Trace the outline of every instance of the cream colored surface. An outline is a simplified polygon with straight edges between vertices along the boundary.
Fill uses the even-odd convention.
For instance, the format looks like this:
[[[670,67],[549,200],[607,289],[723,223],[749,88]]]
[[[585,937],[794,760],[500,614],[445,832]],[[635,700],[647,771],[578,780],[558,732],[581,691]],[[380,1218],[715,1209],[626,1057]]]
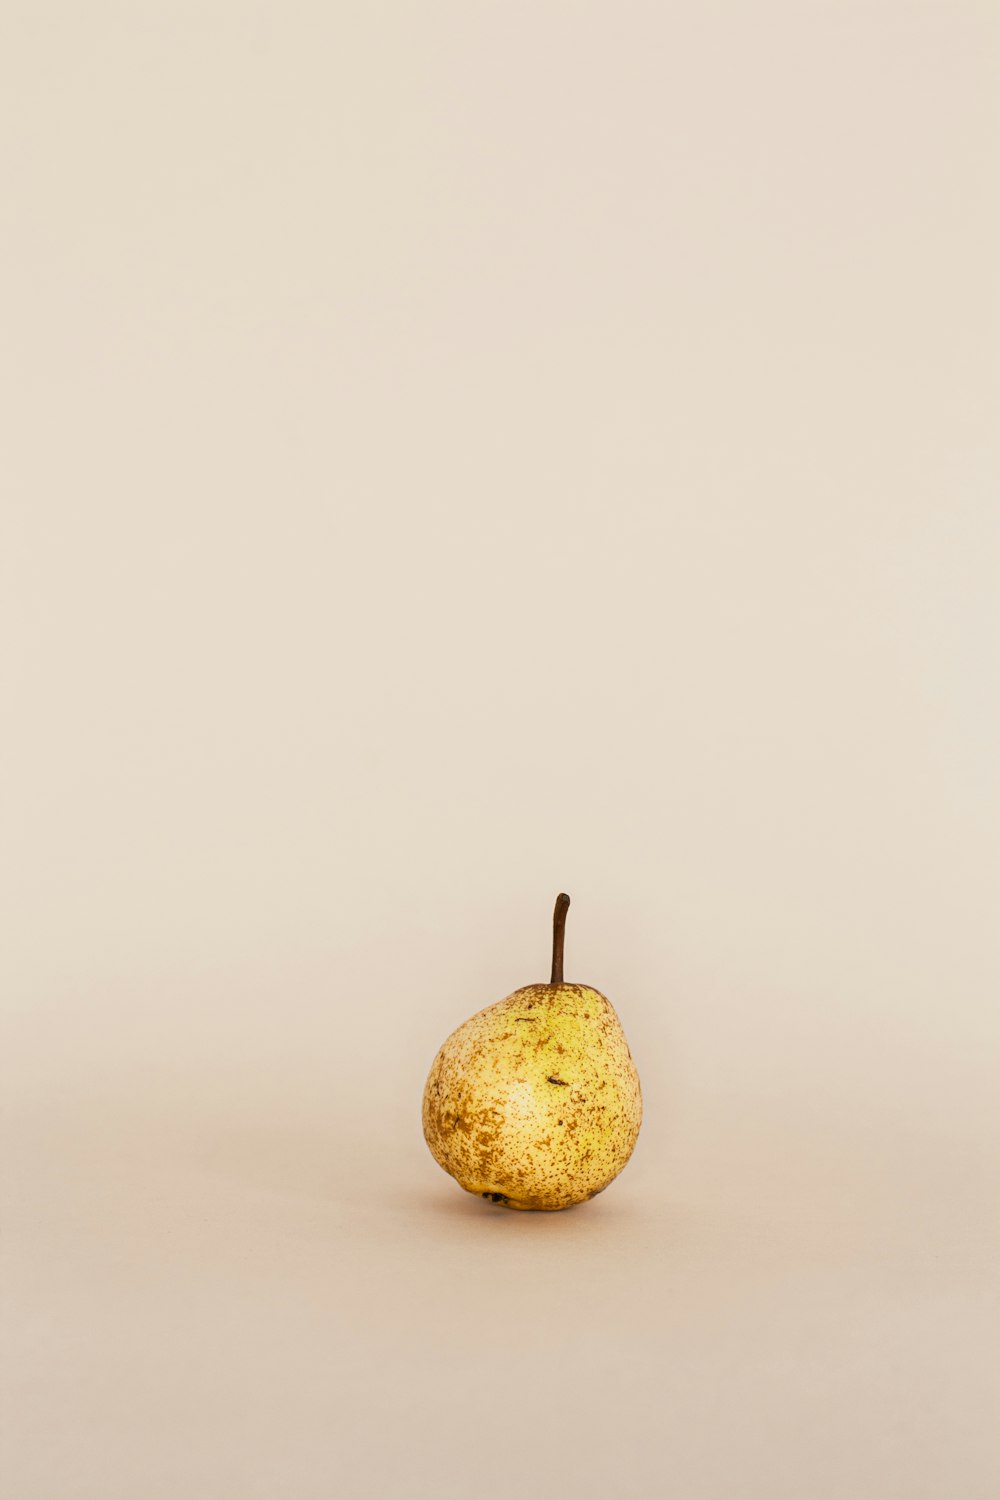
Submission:
[[[997,8],[967,0],[937,3],[351,4],[34,0],[0,16],[0,378],[2,382],[0,852],[0,1492],[14,1500],[455,1500],[470,1493],[687,1500],[995,1500],[1000,1490],[1000,944],[1000,516],[997,446]],[[544,913],[560,888],[574,895],[567,969],[614,999],[643,1081],[644,1122],[633,1158],[613,1189],[571,1214],[502,1214],[454,1188],[421,1140],[420,1094],[437,1048],[456,1022],[549,969]]]

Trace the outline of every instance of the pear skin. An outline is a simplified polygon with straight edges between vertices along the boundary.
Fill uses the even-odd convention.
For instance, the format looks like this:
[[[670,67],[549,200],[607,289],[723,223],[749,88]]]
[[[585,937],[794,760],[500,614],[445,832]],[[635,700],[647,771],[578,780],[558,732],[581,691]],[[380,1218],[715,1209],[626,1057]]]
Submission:
[[[641,1085],[620,1021],[610,1001],[595,988],[562,981],[563,930],[569,898],[561,895],[555,908],[552,982],[528,985],[471,1017],[445,1040],[431,1068],[423,1096],[423,1134],[434,1157],[468,1192],[511,1209],[553,1211],[576,1205],[603,1191],[625,1166],[637,1141],[642,1115]]]

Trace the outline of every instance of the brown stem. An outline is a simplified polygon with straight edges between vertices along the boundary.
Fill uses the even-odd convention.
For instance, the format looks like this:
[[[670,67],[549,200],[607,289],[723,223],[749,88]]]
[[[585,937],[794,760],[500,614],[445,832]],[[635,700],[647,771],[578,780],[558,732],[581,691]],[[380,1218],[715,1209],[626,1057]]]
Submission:
[[[566,915],[570,904],[570,897],[564,893],[557,895],[553,919],[553,939],[551,984],[563,984],[563,963]]]

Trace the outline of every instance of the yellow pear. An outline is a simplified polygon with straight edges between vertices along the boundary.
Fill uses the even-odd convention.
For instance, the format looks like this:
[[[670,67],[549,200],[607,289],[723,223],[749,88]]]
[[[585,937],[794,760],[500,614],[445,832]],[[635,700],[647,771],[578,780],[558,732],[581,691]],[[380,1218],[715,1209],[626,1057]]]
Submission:
[[[642,1110],[640,1083],[620,1021],[610,1001],[594,988],[563,981],[564,933],[569,897],[561,893],[554,906],[552,980],[522,988],[471,1017],[445,1040],[432,1065],[423,1096],[423,1131],[434,1158],[466,1190],[503,1207],[526,1210],[560,1210],[596,1196],[620,1173],[630,1157],[640,1129]]]

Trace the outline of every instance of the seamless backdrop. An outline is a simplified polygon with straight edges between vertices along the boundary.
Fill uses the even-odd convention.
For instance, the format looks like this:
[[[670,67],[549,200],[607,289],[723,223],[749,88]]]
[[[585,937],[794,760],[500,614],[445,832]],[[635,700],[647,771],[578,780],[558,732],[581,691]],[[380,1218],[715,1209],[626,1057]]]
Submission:
[[[0,1488],[14,1500],[306,1500],[572,1494],[711,1500],[996,1500],[998,1460],[1000,677],[997,322],[997,10],[980,3],[303,3],[8,3],[0,16],[2,322],[0,1168]],[[546,974],[551,905],[571,892],[566,976],[599,986],[617,1005],[644,1083],[645,1123],[631,1166],[593,1205],[555,1216],[509,1215],[468,1198],[435,1166],[420,1137],[419,1096],[436,1047],[469,1013]]]

